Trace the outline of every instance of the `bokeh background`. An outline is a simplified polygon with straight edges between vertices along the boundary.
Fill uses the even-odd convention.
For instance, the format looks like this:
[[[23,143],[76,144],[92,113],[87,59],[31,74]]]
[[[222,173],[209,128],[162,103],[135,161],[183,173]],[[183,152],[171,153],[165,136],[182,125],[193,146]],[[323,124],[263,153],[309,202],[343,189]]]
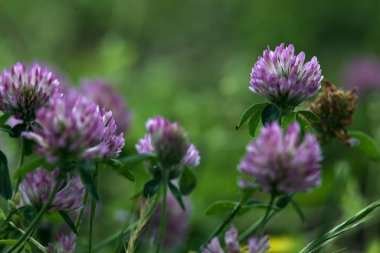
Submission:
[[[345,86],[348,66],[359,59],[380,57],[380,2],[376,0],[357,1],[351,0],[332,1],[212,0],[194,1],[112,0],[16,1],[0,1],[0,66],[8,68],[17,61],[29,63],[37,61],[55,68],[70,85],[78,86],[82,80],[100,78],[109,81],[117,92],[123,95],[133,113],[132,126],[126,134],[127,149],[133,154],[135,142],[144,134],[146,119],[158,114],[180,122],[199,149],[202,157],[201,166],[196,169],[198,187],[191,196],[192,210],[190,235],[183,240],[194,249],[215,227],[224,215],[205,217],[204,212],[211,203],[217,200],[239,200],[236,167],[245,150],[245,146],[251,139],[246,128],[236,131],[235,127],[246,107],[263,100],[248,90],[250,69],[266,47],[273,48],[281,42],[294,44],[297,52],[304,51],[309,60],[313,55],[318,57],[325,77],[340,86]],[[329,227],[352,214],[380,196],[379,183],[380,179],[379,166],[368,161],[365,156],[336,142],[324,150],[323,186],[314,192],[297,196],[306,213],[306,220],[303,224],[291,207],[269,223],[268,231],[273,235],[272,252],[295,252],[317,234],[322,223]],[[130,199],[142,186],[147,177],[143,167],[136,167],[137,183],[131,183],[112,172],[102,173],[100,182],[102,201],[96,220],[95,235],[98,241],[120,228],[128,215]],[[363,130],[380,142],[379,94],[374,84],[370,89],[359,87],[359,104],[352,129]],[[328,252],[348,246],[345,252],[380,252],[380,240],[377,221],[380,214],[376,214],[371,223],[337,241]],[[235,224],[242,229],[254,222],[263,211],[255,210],[236,220]],[[2,136],[2,142],[15,146],[8,138]],[[172,252],[180,252],[184,249],[176,249]],[[103,252],[112,252],[106,248]]]

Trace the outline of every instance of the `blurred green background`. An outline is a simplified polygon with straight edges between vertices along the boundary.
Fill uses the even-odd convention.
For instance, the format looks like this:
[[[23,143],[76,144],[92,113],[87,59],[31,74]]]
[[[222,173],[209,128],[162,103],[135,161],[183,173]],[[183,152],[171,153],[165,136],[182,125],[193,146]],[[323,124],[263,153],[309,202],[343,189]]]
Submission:
[[[201,166],[195,170],[199,180],[198,189],[191,195],[192,209],[192,231],[187,241],[194,249],[220,221],[222,217],[206,217],[203,212],[212,201],[225,199],[238,200],[238,192],[236,167],[245,150],[245,146],[251,139],[246,128],[235,132],[235,126],[244,110],[252,104],[263,100],[248,90],[250,70],[257,59],[268,45],[273,48],[282,42],[294,44],[297,52],[304,51],[308,59],[315,55],[319,59],[324,77],[341,86],[344,77],[342,70],[350,59],[363,55],[380,56],[380,0],[307,1],[295,0],[281,1],[261,0],[257,1],[217,0],[191,1],[114,0],[108,1],[73,0],[59,1],[0,1],[0,66],[8,68],[17,61],[29,63],[36,61],[52,66],[63,74],[71,84],[78,85],[82,79],[102,78],[109,81],[119,93],[125,97],[133,113],[132,127],[126,135],[126,144],[132,153],[135,144],[145,131],[144,123],[148,118],[159,114],[179,122],[188,131],[190,139],[198,146],[202,157]],[[272,252],[291,252],[298,249],[312,237],[321,219],[327,197],[334,188],[333,183],[337,176],[336,162],[344,159],[349,161],[345,168],[352,167],[348,183],[339,208],[333,208],[328,212],[334,216],[332,225],[380,196],[378,166],[367,162],[361,154],[344,147],[339,143],[335,143],[325,151],[323,187],[310,194],[303,194],[298,197],[306,211],[307,221],[303,224],[291,208],[272,221],[269,227],[271,234],[282,236],[277,242],[279,249]],[[137,184],[132,184],[110,172],[103,174],[101,182],[103,207],[99,212],[96,227],[96,235],[99,240],[118,229],[128,208],[129,199],[141,186],[146,177],[138,177]],[[353,128],[362,130],[379,138],[378,94],[360,96]],[[371,250],[376,253],[377,230],[375,224],[363,231],[351,234],[352,238],[363,239],[363,243],[352,243],[351,247],[361,252],[371,244]],[[236,224],[242,228],[246,227],[261,215],[259,210],[237,219]],[[286,240],[296,245],[292,250],[283,249]],[[344,246],[348,241],[341,240]]]

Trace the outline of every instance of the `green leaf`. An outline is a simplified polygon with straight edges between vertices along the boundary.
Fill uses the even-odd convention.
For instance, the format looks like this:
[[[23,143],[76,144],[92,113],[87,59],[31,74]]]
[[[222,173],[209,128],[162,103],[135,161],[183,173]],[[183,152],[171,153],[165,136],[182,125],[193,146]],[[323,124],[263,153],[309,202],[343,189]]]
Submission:
[[[206,216],[218,215],[221,214],[228,213],[235,209],[235,207],[240,203],[233,201],[217,201],[210,205],[206,210],[205,213]],[[261,201],[254,200],[250,200],[245,204],[241,207],[237,214],[239,216],[243,215],[249,211],[254,208],[267,209],[268,207],[269,206]]]
[[[348,219],[340,224],[336,226],[326,233],[313,241],[300,251],[300,253],[309,253],[318,252],[318,250],[327,244],[331,242],[345,232],[356,227],[367,220],[367,216],[376,209],[380,206],[380,199],[360,211],[352,217]]]
[[[129,156],[128,156],[121,159],[120,161],[124,164],[134,164],[139,163],[144,161],[149,160],[155,159],[155,156],[151,154],[137,154]]]
[[[135,181],[135,177],[131,170],[126,166],[125,166],[115,169],[118,173],[127,179],[133,182]]]
[[[305,220],[305,216],[302,210],[302,209],[297,202],[293,199],[291,199],[290,202],[293,207],[301,220],[303,223]]]
[[[23,124],[19,124],[15,126],[11,129],[10,137],[12,137],[17,138],[21,136],[21,133],[25,131],[27,127],[27,125],[22,123]]]
[[[292,196],[283,196],[278,199],[277,199],[276,203],[276,207],[280,209],[284,209],[291,201],[292,200]]]
[[[251,117],[248,123],[248,128],[250,136],[255,137],[257,127],[260,121],[261,115],[264,108],[264,107],[259,110],[256,111]]]
[[[159,191],[161,184],[161,179],[159,178],[154,178],[144,184],[143,194],[145,198],[149,198],[153,196]]]
[[[286,129],[291,123],[295,121],[296,115],[296,113],[295,112],[291,112],[289,113],[283,117],[281,127],[282,125],[282,129]]]
[[[301,114],[300,115],[297,111],[296,116],[296,118],[299,123],[301,127],[302,131],[303,134],[308,131],[312,130],[312,127],[310,122]]]
[[[80,161],[82,162],[78,162],[78,168],[79,172],[82,182],[93,197],[94,199],[98,201],[99,197],[96,185],[93,176],[94,175],[96,171],[96,167],[94,162],[90,161]]]
[[[77,230],[75,225],[73,221],[72,221],[70,217],[67,213],[63,211],[59,211],[60,216],[63,218],[66,223],[75,234],[77,234]]]
[[[195,189],[197,182],[196,178],[192,170],[186,167],[185,167],[182,173],[181,174],[179,181],[179,188],[182,195],[188,195]]]
[[[178,189],[173,183],[170,182],[168,183],[169,189],[177,201],[183,211],[187,210],[186,209],[186,208],[183,201],[182,196],[179,190]]]
[[[39,158],[27,164],[25,164],[16,171],[13,176],[15,178],[19,178],[24,176],[28,173],[34,170],[35,169],[40,166],[45,167],[46,163],[44,159],[45,158]]]
[[[379,162],[380,160],[380,151],[379,147],[375,141],[368,135],[362,132],[358,131],[349,131],[347,134],[358,142],[352,147],[356,148],[368,156],[372,161]]]
[[[6,113],[0,116],[0,126],[2,126],[7,122],[10,117],[10,115]]]
[[[243,115],[241,119],[239,124],[236,126],[236,130],[238,130],[250,117],[258,111],[261,110],[261,112],[268,103],[261,103],[259,104],[255,104],[250,107]]]
[[[277,121],[279,118],[280,117],[280,113],[277,107],[273,104],[267,104],[265,108],[263,110],[261,115],[261,119],[264,126],[274,121]]]
[[[116,159],[107,159],[102,161],[104,162],[103,163],[113,168],[118,168],[122,166],[123,165],[122,162]]]
[[[0,193],[3,198],[7,199],[7,200],[12,198],[12,188],[11,181],[9,173],[7,157],[6,156],[1,150],[0,152]]]
[[[320,122],[320,119],[318,115],[310,111],[303,110],[296,112],[298,113],[305,117],[310,123],[316,123]]]

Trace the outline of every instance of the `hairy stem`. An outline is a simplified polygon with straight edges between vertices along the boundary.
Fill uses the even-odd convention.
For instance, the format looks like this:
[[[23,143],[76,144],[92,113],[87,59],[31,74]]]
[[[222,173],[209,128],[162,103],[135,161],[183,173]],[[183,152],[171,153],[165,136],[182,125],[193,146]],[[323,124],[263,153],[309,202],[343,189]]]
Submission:
[[[166,226],[167,220],[167,192],[168,178],[169,176],[167,170],[164,169],[164,172],[162,186],[162,192],[163,196],[162,197],[161,216],[160,228],[159,232],[159,236],[156,249],[156,253],[159,253],[161,248],[161,246],[164,240]]]

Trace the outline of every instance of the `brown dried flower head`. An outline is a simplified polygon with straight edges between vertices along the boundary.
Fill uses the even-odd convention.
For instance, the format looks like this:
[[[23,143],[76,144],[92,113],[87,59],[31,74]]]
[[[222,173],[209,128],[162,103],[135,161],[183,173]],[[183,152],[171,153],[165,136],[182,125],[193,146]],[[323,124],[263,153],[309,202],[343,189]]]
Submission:
[[[350,145],[349,141],[350,139],[347,133],[347,128],[352,122],[352,117],[357,105],[357,99],[356,92],[354,89],[347,91],[339,89],[329,81],[323,81],[322,91],[318,95],[315,100],[309,104],[309,109],[320,117],[320,122],[316,126],[319,132],[318,136],[321,142],[326,143],[330,142],[332,138],[336,137],[342,141],[346,145]]]

